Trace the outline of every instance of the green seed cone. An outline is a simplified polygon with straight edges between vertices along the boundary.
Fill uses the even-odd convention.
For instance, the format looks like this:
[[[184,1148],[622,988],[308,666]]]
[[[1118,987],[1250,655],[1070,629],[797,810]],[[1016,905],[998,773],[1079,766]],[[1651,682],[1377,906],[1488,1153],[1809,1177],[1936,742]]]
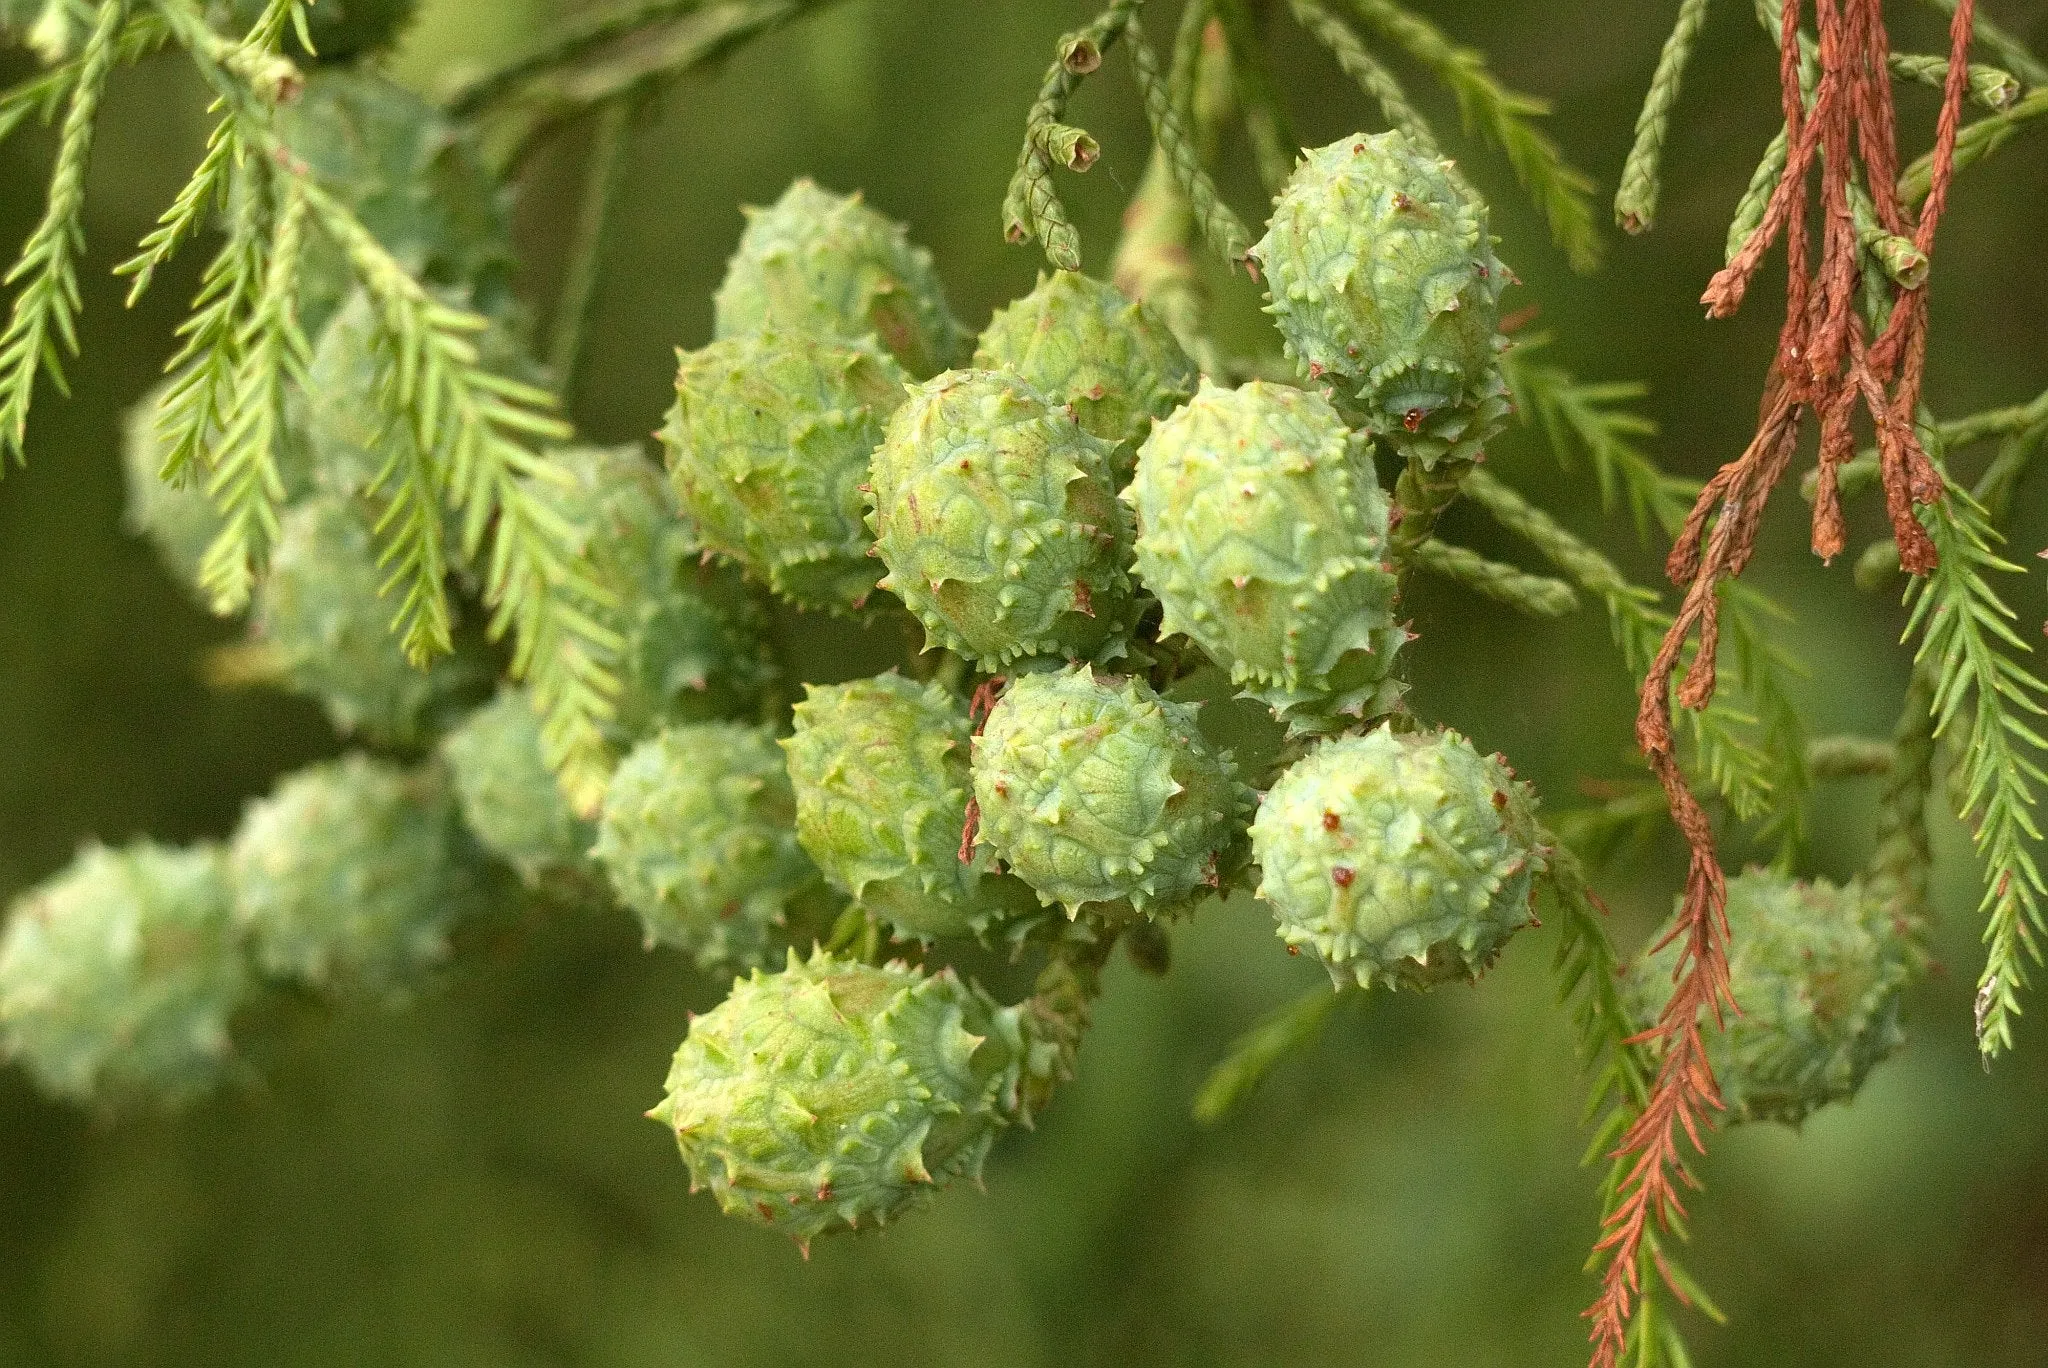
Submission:
[[[1506,389],[1497,364],[1499,298],[1511,276],[1493,252],[1485,204],[1449,163],[1427,155],[1398,131],[1349,137],[1307,153],[1277,199],[1267,233],[1251,252],[1267,274],[1270,306],[1289,353],[1313,379],[1328,377],[1354,396],[1368,429],[1430,466],[1447,457],[1470,458],[1496,430],[1508,412]]]
[[[796,796],[798,838],[831,884],[852,896],[901,936],[929,940],[978,935],[1000,911],[1017,903],[1010,881],[995,873],[986,854],[963,863],[959,855],[970,793],[970,724],[957,698],[938,685],[921,686],[892,673],[840,685],[810,685],[807,699],[795,706],[795,734],[783,743]]]
[[[580,868],[595,835],[593,826],[577,817],[544,760],[540,721],[525,690],[506,688],[490,703],[474,711],[441,742],[457,803],[469,830],[487,851],[506,862],[529,884],[549,873]]]
[[[1322,731],[1388,712],[1402,692],[1391,668],[1406,634],[1393,617],[1396,578],[1386,566],[1389,505],[1376,480],[1367,441],[1349,431],[1326,399],[1288,386],[1254,382],[1233,390],[1205,384],[1192,402],[1156,426],[1140,450],[1134,481],[1122,496],[1136,511],[1138,575],[1164,606],[1160,635],[1184,634],[1221,665],[1245,694],[1266,703],[1296,731]]]
[[[315,495],[285,512],[268,573],[259,585],[254,612],[255,635],[261,651],[287,688],[318,700],[338,730],[400,744],[414,744],[429,735],[453,703],[474,691],[480,682],[470,664],[458,656],[439,656],[424,670],[411,665],[390,626],[397,603],[381,593],[388,572],[380,566],[369,513],[359,501],[335,495]]]
[[[1191,707],[1164,699],[1140,679],[1097,676],[1086,665],[1018,678],[991,711],[974,745],[974,791],[979,810],[979,839],[1048,904],[1059,903],[1072,916],[1091,904],[1122,905],[1147,914],[1169,914],[1217,879],[1219,859],[1241,833],[1249,792],[1235,780],[1230,757],[1202,739]]]
[[[679,356],[677,399],[662,433],[671,481],[705,548],[742,566],[747,572],[799,606],[841,612],[864,605],[880,574],[862,518],[862,487],[889,415],[903,402],[904,373],[893,361],[873,350],[820,341],[795,333],[766,333],[722,340]]]
[[[847,343],[869,338],[921,379],[958,362],[966,352],[966,337],[949,310],[929,252],[909,242],[905,228],[864,204],[859,194],[839,196],[801,177],[771,207],[746,209],[747,225],[714,300],[716,338],[733,339],[767,330],[782,330]]]
[[[1257,895],[1271,905],[1283,941],[1313,949],[1337,981],[1425,989],[1451,979],[1474,979],[1490,965],[1513,933],[1531,922],[1532,879],[1549,863],[1534,815],[1534,798],[1498,757],[1484,757],[1453,731],[1402,734],[1383,726],[1369,734],[1326,741],[1284,773],[1266,796],[1251,828],[1253,853],[1263,872]]]
[[[1145,305],[1133,302],[1112,286],[1076,272],[1061,271],[1041,276],[1034,291],[995,313],[979,340],[973,363],[977,369],[1008,369],[1055,401],[1069,405],[1083,430],[1114,445],[1111,480],[1119,488],[1128,482],[1137,445],[1148,435],[1154,420],[1164,418],[1193,395],[1199,379],[1196,366],[1163,323]]]
[[[409,771],[353,753],[288,776],[268,798],[250,805],[231,847],[236,919],[251,943],[258,966],[268,975],[395,1002],[408,996],[447,953],[449,929],[476,904],[477,884],[464,856],[458,816],[443,779],[432,770]]]
[[[919,386],[895,415],[873,460],[870,521],[887,575],[882,581],[925,625],[930,646],[952,649],[992,668],[1033,656],[1107,660],[1122,654],[1134,620],[1127,520],[1109,483],[1109,444],[1085,433],[1068,414],[1017,377],[994,371],[951,371]]]
[[[961,1177],[976,1178],[997,1133],[1016,1115],[1027,1050],[1018,1008],[1003,1008],[948,967],[932,975],[897,962],[878,967],[836,958],[819,949],[805,962],[790,951],[786,969],[740,979],[720,1006],[694,1018],[669,1071],[664,1101],[648,1114],[675,1131],[694,1189],[709,1188],[726,1213],[784,1232],[806,1246],[817,1235],[883,1224],[926,1195]]]
[[[637,744],[617,769],[608,788],[592,855],[605,870],[615,895],[641,919],[649,943],[682,948],[706,971],[762,964],[821,920],[831,901],[812,862],[799,845],[794,827],[796,806],[780,748],[769,730],[727,722],[670,727]]]
[[[1824,880],[1798,881],[1764,870],[1751,870],[1728,880],[1726,910],[1730,935],[1730,986],[1740,1011],[1717,1029],[1710,1017],[1701,1021],[1707,1054],[1730,1121],[1773,1120],[1796,1124],[1819,1107],[1854,1096],[1872,1067],[1892,1053],[1905,1039],[1899,1024],[1899,992],[1920,968],[1921,952],[1858,880],[1839,887]],[[1645,1027],[1655,1022],[1674,991],[1672,974],[1681,946],[1674,942],[1644,957],[1632,967],[1625,987],[1633,1010]]]
[[[232,1067],[228,1025],[251,984],[234,930],[229,885],[218,846],[178,849],[142,842],[118,849],[90,845],[64,871],[16,900],[0,948],[0,1044],[48,1093],[81,1101],[182,1101],[219,1083]]]

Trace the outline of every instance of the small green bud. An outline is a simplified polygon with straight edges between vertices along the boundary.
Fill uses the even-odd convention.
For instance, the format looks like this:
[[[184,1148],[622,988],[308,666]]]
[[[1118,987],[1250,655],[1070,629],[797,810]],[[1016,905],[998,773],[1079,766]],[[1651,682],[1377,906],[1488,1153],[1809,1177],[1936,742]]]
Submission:
[[[1532,879],[1548,865],[1530,793],[1498,757],[1483,757],[1457,732],[1397,733],[1383,726],[1365,735],[1328,740],[1285,772],[1266,796],[1251,829],[1254,857],[1263,871],[1257,895],[1272,906],[1280,937],[1291,946],[1307,945],[1322,959],[1335,981],[1425,989],[1452,979],[1477,979],[1516,930],[1531,923]]]
[[[1026,675],[1014,681],[993,708],[974,744],[973,779],[980,819],[978,837],[1048,904],[1059,903],[1073,916],[1089,904],[1123,904],[1148,915],[1169,913],[1218,877],[1218,861],[1241,833],[1250,793],[1235,780],[1230,757],[1202,739],[1192,707],[1164,699],[1141,679],[1098,676],[1084,664],[1057,672]]]
[[[1140,450],[1134,481],[1122,496],[1137,513],[1137,572],[1165,608],[1160,634],[1184,634],[1223,667],[1245,695],[1264,701],[1296,731],[1322,731],[1391,710],[1401,693],[1391,667],[1406,634],[1393,617],[1396,578],[1386,565],[1389,505],[1377,482],[1367,440],[1349,431],[1326,399],[1293,387],[1257,382],[1226,390],[1206,383],[1191,403],[1157,425]]]
[[[236,921],[250,939],[258,965],[266,974],[396,1002],[405,998],[446,954],[449,928],[474,904],[474,875],[464,862],[456,810],[439,775],[430,770],[409,771],[356,753],[289,775],[268,798],[251,804],[231,845]]]
[[[185,1099],[218,1084],[231,1068],[229,1020],[247,995],[250,980],[234,930],[228,880],[218,846],[175,849],[143,841],[117,850],[90,845],[61,873],[17,899],[0,948],[0,1043],[49,1093],[78,1100]]]
[[[997,1133],[1020,1113],[1019,1091],[1028,1052],[1018,1008],[1003,1008],[948,967],[932,975],[900,963],[872,966],[815,951],[807,962],[790,952],[786,969],[740,979],[720,1006],[694,1018],[668,1073],[665,1100],[648,1114],[675,1132],[695,1190],[708,1187],[727,1213],[786,1233],[805,1246],[818,1235],[885,1223],[921,1198],[961,1177],[976,1178]]]
[[[1070,415],[1016,376],[994,371],[949,371],[918,387],[890,421],[887,438],[873,456],[870,523],[889,574],[881,581],[925,624],[930,642],[996,667],[1030,656],[1109,659],[1122,654],[1134,620],[1127,520],[1109,483],[1109,444],[1084,432]]]
[[[910,243],[905,228],[864,204],[859,194],[839,196],[801,177],[771,206],[746,208],[747,225],[714,300],[716,338],[731,339],[766,330],[783,330],[846,343],[870,338],[914,376],[923,378],[956,363],[966,352],[964,333],[951,314],[928,250]]]
[[[1083,431],[1117,445],[1112,457],[1112,481],[1119,489],[1129,480],[1136,446],[1147,436],[1155,419],[1163,419],[1194,394],[1199,378],[1196,366],[1163,323],[1147,306],[1132,301],[1112,286],[1076,272],[1060,271],[1041,277],[1033,292],[996,312],[980,337],[973,364],[980,369],[1009,369],[1056,402],[1069,404]]]
[[[1700,1027],[1720,1094],[1731,1121],[1776,1120],[1795,1125],[1823,1105],[1852,1098],[1873,1066],[1891,1054],[1905,1039],[1899,1024],[1899,993],[1920,967],[1921,953],[1884,907],[1855,880],[1839,887],[1824,880],[1798,881],[1766,870],[1751,870],[1728,880],[1729,985],[1739,1010],[1718,1027],[1707,1017]],[[1631,968],[1624,988],[1633,1011],[1646,1028],[1657,1020],[1671,996],[1680,942],[1675,940],[1642,957]]]
[[[677,399],[663,431],[669,473],[682,508],[695,523],[703,547],[731,560],[799,606],[840,611],[863,606],[879,575],[862,518],[862,487],[889,415],[903,402],[904,372],[886,356],[866,348],[843,346],[795,333],[768,333],[722,340],[679,356]]]
[[[971,726],[959,700],[939,685],[919,685],[891,673],[843,685],[809,685],[808,698],[795,706],[795,734],[783,743],[796,796],[798,838],[829,881],[903,936],[929,940],[973,935],[985,928],[999,906],[1013,902],[984,854],[964,863],[959,855],[969,799]]]
[[[1288,351],[1313,380],[1329,376],[1354,394],[1369,431],[1431,466],[1445,457],[1468,458],[1498,429],[1509,407],[1497,360],[1499,299],[1511,275],[1494,254],[1484,203],[1449,162],[1429,156],[1397,131],[1346,138],[1307,153],[1278,197],[1267,233],[1251,252],[1267,273],[1270,306]]]
[[[284,513],[269,571],[260,583],[254,609],[255,633],[266,667],[274,667],[286,687],[318,700],[339,731],[410,745],[429,735],[450,703],[473,690],[478,682],[470,665],[455,655],[439,656],[425,670],[411,665],[390,625],[397,603],[381,594],[388,572],[381,567],[368,513],[357,500],[328,494],[311,497]]]
[[[670,727],[637,744],[615,772],[606,793],[593,856],[604,869],[619,900],[639,916],[649,943],[679,946],[706,970],[764,964],[780,945],[794,942],[829,901],[815,866],[799,845],[794,827],[796,806],[780,748],[769,730],[729,722]]]
[[[594,837],[594,829],[575,814],[543,759],[540,721],[525,690],[506,688],[491,702],[473,711],[441,744],[461,815],[481,845],[532,883],[549,873],[581,867]]]

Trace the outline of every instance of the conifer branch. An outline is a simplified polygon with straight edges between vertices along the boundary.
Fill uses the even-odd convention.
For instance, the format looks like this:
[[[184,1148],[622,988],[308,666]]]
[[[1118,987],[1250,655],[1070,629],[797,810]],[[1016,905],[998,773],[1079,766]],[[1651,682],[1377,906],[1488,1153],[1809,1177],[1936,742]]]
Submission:
[[[10,452],[18,463],[25,463],[27,421],[37,377],[46,373],[61,392],[68,392],[63,367],[63,356],[78,354],[76,319],[81,305],[76,262],[84,247],[83,211],[86,167],[90,157],[99,105],[108,77],[120,53],[119,36],[127,11],[126,0],[101,0],[72,85],[43,216],[0,285],[19,286],[6,327],[0,331],[0,475],[4,475]]]
[[[2048,87],[2037,87],[2006,109],[1963,126],[1959,131],[1954,144],[1953,169],[1958,172],[1988,156],[2024,128],[2029,121],[2048,116]],[[1932,188],[1935,154],[1931,151],[1914,161],[1899,175],[1898,195],[1907,206],[1916,207],[1928,198]]]
[[[254,306],[267,267],[268,199],[260,178],[247,175],[245,162],[230,178],[244,181],[243,192],[227,196],[230,211],[224,243],[207,266],[190,314],[176,328],[183,342],[167,364],[171,378],[157,413],[157,430],[165,456],[159,478],[180,484],[194,465],[211,466],[215,439],[227,421],[240,359],[240,336],[244,317]]]
[[[577,17],[544,46],[462,86],[448,97],[445,108],[456,118],[469,118],[536,78],[577,63],[643,31],[683,17],[704,7],[706,0],[651,0],[631,8]]]
[[[233,614],[246,606],[278,532],[278,508],[285,494],[277,456],[284,437],[287,384],[304,384],[312,350],[298,323],[296,309],[297,277],[306,224],[307,202],[303,184],[288,178],[279,191],[282,198],[260,288],[252,312],[237,334],[232,396],[210,463],[214,471],[207,489],[225,523],[203,558],[199,578],[217,614]]]
[[[1229,264],[1242,262],[1253,241],[1247,227],[1223,200],[1207,170],[1191,132],[1172,102],[1157,58],[1134,11],[1126,25],[1127,47],[1156,146],[1162,153],[1193,214],[1196,225],[1212,249]]]
[[[1659,61],[1637,120],[1633,145],[1624,166],[1614,205],[1617,224],[1632,235],[1647,231],[1653,226],[1660,189],[1661,162],[1672,110],[1681,92],[1684,71],[1707,17],[1710,0],[1681,0],[1678,18],[1661,51]]]
[[[1234,1110],[1285,1057],[1315,1043],[1322,1035],[1339,1004],[1359,995],[1353,991],[1319,984],[1293,1000],[1272,1010],[1229,1044],[1224,1055],[1205,1077],[1192,1108],[1195,1120],[1204,1125],[1214,1125]]]
[[[1973,38],[2002,65],[2010,70],[2030,87],[2048,86],[2048,65],[2025,44],[2005,30],[1979,8],[1973,12]],[[1930,6],[1952,19],[1957,7],[1957,0],[1925,0]]]
[[[1378,104],[1390,125],[1401,131],[1429,156],[1442,155],[1426,120],[1413,108],[1395,76],[1370,53],[1351,27],[1318,0],[1288,0],[1295,20],[1331,54],[1341,70]]]
[[[1428,21],[1390,0],[1351,0],[1363,18],[1435,75],[1455,96],[1468,131],[1477,126],[1504,151],[1519,180],[1546,219],[1553,238],[1576,270],[1587,271],[1597,264],[1601,250],[1591,199],[1594,186],[1590,177],[1567,162],[1557,144],[1532,121],[1549,113],[1548,102],[1506,88],[1488,69],[1483,53],[1454,43]]]
[[[1529,615],[1544,618],[1561,618],[1579,610],[1580,603],[1570,584],[1551,577],[1537,575],[1489,559],[1470,549],[1429,537],[1415,548],[1412,561],[1419,567]]]
[[[1002,207],[1004,235],[1012,244],[1036,239],[1057,269],[1080,269],[1080,239],[1052,182],[1053,161],[1042,146],[1042,128],[1063,121],[1067,103],[1083,78],[1100,67],[1104,53],[1122,38],[1144,0],[1112,0],[1091,23],[1062,37],[1026,120],[1026,136]]]

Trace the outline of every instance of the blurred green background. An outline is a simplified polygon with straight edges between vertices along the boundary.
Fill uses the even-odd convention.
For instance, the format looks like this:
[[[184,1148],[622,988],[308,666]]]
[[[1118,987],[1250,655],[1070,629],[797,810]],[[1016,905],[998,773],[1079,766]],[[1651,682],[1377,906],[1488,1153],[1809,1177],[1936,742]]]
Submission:
[[[38,1100],[18,1071],[0,1071],[0,1363],[30,1365],[593,1365],[1510,1365],[1579,1363],[1595,1175],[1578,1167],[1580,1080],[1548,970],[1555,932],[1527,933],[1478,989],[1366,1000],[1214,1131],[1187,1119],[1192,1092],[1229,1037],[1322,972],[1282,954],[1260,909],[1237,902],[1177,931],[1168,981],[1115,966],[1081,1073],[1034,1133],[1004,1140],[982,1193],[957,1191],[879,1237],[823,1242],[811,1258],[691,1197],[670,1138],[644,1119],[689,1012],[718,995],[668,954],[644,955],[628,919],[505,914],[475,935],[441,994],[397,1016],[273,999],[245,1032],[264,1083],[175,1119],[100,1120]],[[70,402],[43,395],[28,468],[0,482],[0,897],[48,875],[86,838],[218,836],[279,773],[339,746],[309,705],[203,687],[199,659],[232,629],[199,616],[120,526],[117,416],[154,378],[201,253],[128,313],[107,270],[175,192],[204,137],[202,97],[168,58],[118,79],[92,172],[86,346]],[[1911,1043],[1848,1109],[1718,1137],[1696,1202],[1691,1265],[1734,1319],[1688,1325],[1701,1364],[2048,1364],[2048,1004],[2022,1022],[2021,1049],[1987,1076],[1969,1040],[1977,896],[1963,832],[1938,830],[1939,973],[1911,998]],[[973,325],[1032,280],[1034,253],[1002,244],[996,216],[1027,106],[1056,36],[1089,12],[1074,0],[852,0],[678,86],[639,129],[575,417],[599,439],[647,434],[668,402],[672,349],[707,337],[710,295],[747,203],[767,200],[796,173],[867,192],[935,249],[957,309]],[[1743,4],[1717,8],[1676,118],[1661,223],[1588,278],[1569,275],[1495,157],[1458,143],[1558,355],[1587,377],[1646,379],[1668,464],[1701,475],[1742,447],[1776,322],[1768,289],[1733,323],[1705,325],[1694,300],[1718,260],[1726,218],[1775,119],[1774,60]],[[1583,780],[1629,776],[1629,687],[1597,616],[1533,628],[1459,592],[1425,584],[1413,597],[1417,704],[1502,750],[1561,808]],[[1937,255],[1930,399],[1943,414],[2025,399],[2048,383],[2047,138],[2035,137],[1964,176]],[[1555,98],[1557,136],[1610,189],[1673,5],[1439,0],[1424,7],[1455,35],[1487,48],[1508,81]],[[1807,556],[1801,504],[1784,495],[1755,572],[1790,608],[1814,730],[1888,731],[1904,675],[1899,607]],[[426,90],[523,48],[561,8],[550,0],[431,0],[393,68]],[[1069,192],[1097,270],[1147,145],[1121,60],[1077,104],[1105,155]],[[556,279],[583,149],[571,137],[541,160],[521,202],[530,296],[545,306]],[[1493,460],[1650,579],[1659,555],[1520,433]],[[1276,57],[1307,141],[1372,125],[1356,92],[1292,31]],[[1602,878],[1625,947],[1667,910],[1678,851],[1659,844]],[[1826,789],[1809,872],[1846,876],[1867,854],[1873,783]],[[39,212],[50,139],[32,134],[0,147],[0,244],[18,244]],[[2047,606],[2033,570],[2008,586],[2029,634]],[[1903,42],[1939,45],[1932,12],[1894,4]],[[2029,567],[2048,530],[2035,499],[2014,539]],[[2048,41],[2042,7],[2010,0],[1989,9]],[[1504,555],[1521,554],[1462,513],[1451,532]],[[1257,320],[1241,281],[1220,302],[1237,329]],[[1923,140],[1933,102],[1909,93],[1904,117]],[[1259,197],[1241,168],[1225,184],[1249,216]]]

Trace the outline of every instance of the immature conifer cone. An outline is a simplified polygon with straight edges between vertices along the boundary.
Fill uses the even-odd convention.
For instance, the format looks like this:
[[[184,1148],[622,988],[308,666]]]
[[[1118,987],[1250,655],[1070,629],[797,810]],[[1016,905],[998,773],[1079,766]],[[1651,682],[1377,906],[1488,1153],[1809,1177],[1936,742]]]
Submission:
[[[1003,1008],[948,967],[932,975],[898,962],[876,967],[816,950],[806,962],[790,951],[786,969],[739,980],[721,1005],[694,1018],[670,1069],[664,1101],[648,1114],[675,1131],[694,1189],[708,1187],[726,1212],[789,1234],[805,1247],[817,1235],[883,1223],[920,1198],[962,1176],[976,1179],[996,1133],[1018,1115],[1027,1050],[1018,1008]]]
[[[1325,730],[1392,709],[1402,688],[1390,671],[1406,633],[1393,619],[1396,579],[1385,564],[1389,505],[1377,482],[1367,440],[1349,431],[1326,399],[1292,387],[1259,382],[1228,390],[1205,383],[1193,401],[1157,425],[1140,449],[1134,481],[1122,496],[1137,512],[1137,572],[1165,607],[1160,634],[1183,633],[1229,672],[1243,693],[1266,703],[1296,731]]]
[[[862,519],[862,486],[889,416],[903,401],[906,375],[890,358],[865,346],[847,346],[794,333],[771,332],[720,340],[694,352],[679,353],[677,400],[662,431],[670,476],[684,511],[694,520],[703,547],[731,560],[799,606],[841,611],[864,604],[879,574]]]
[[[1533,796],[1498,757],[1483,757],[1456,731],[1399,734],[1384,726],[1367,734],[1326,741],[1284,773],[1266,796],[1251,829],[1254,856],[1263,871],[1258,895],[1272,906],[1281,938],[1291,946],[1308,945],[1323,961],[1335,980],[1423,989],[1451,979],[1474,979],[1491,964],[1513,932],[1530,923],[1533,878],[1549,863],[1535,818]]]
[[[801,177],[769,208],[746,207],[747,224],[714,299],[716,338],[729,339],[771,329],[848,342],[871,337],[918,379],[957,363],[966,352],[966,336],[951,314],[928,250],[909,242],[905,228],[865,204],[858,193],[841,197]]]
[[[324,189],[347,205],[380,244],[429,284],[468,291],[473,303],[489,316],[510,305],[512,264],[507,196],[483,158],[474,135],[460,129],[420,97],[374,71],[357,66],[313,71],[298,98],[278,106],[279,130],[291,152],[312,171]],[[354,283],[355,275],[338,246],[316,234],[308,241],[298,298],[300,323],[309,337],[316,337]],[[323,0],[308,13],[324,11],[332,0]]]
[[[796,805],[782,753],[769,729],[730,723],[707,723],[666,728],[635,746],[616,771],[607,790],[593,853],[621,902],[640,916],[648,943],[681,947],[705,970],[764,964],[775,948],[797,938],[829,903],[817,869],[798,843],[794,827]]]
[[[1127,903],[1139,913],[1167,913],[1197,889],[1217,881],[1219,858],[1240,834],[1250,795],[1235,779],[1230,758],[1202,739],[1191,707],[1164,699],[1141,679],[1100,676],[1080,664],[1062,671],[1022,675],[993,707],[974,745],[973,779],[979,814],[978,837],[1048,904],[1059,903],[1075,916],[1084,905]]]
[[[1112,456],[1112,481],[1119,489],[1129,480],[1136,447],[1150,431],[1154,419],[1162,419],[1193,395],[1199,378],[1195,364],[1152,310],[1127,298],[1113,286],[1076,272],[1060,271],[1040,278],[1035,290],[996,312],[980,337],[973,364],[980,369],[1009,369],[1056,402],[1068,403],[1084,431],[1117,445]]]
[[[930,940],[972,935],[985,927],[999,906],[1011,902],[985,854],[963,863],[959,854],[969,798],[971,725],[960,702],[940,685],[918,685],[893,673],[840,685],[809,685],[807,699],[795,706],[795,734],[783,742],[797,804],[797,837],[832,885],[851,895],[902,936]]]
[[[447,952],[447,932],[475,901],[474,875],[464,859],[459,821],[443,780],[432,770],[407,771],[357,753],[300,771],[282,781],[269,797],[250,805],[232,844],[235,911],[261,969],[270,975],[389,1000],[402,999]]]
[[[926,625],[930,646],[952,649],[993,668],[1030,656],[1109,659],[1121,655],[1134,619],[1127,522],[1110,486],[1109,444],[1084,432],[1071,415],[1017,377],[998,371],[949,371],[918,387],[891,420],[887,438],[873,455],[870,522],[889,573],[882,581]]]
[[[429,732],[443,706],[474,684],[471,668],[456,656],[440,656],[424,670],[411,665],[389,625],[396,605],[381,593],[388,572],[381,567],[368,512],[358,501],[337,495],[315,495],[285,512],[269,570],[259,586],[253,611],[257,641],[289,688],[319,700],[337,729],[403,744],[415,743]]]
[[[1498,362],[1498,301],[1510,274],[1493,253],[1485,204],[1449,163],[1426,154],[1398,130],[1347,138],[1307,153],[1277,199],[1267,233],[1251,252],[1267,273],[1270,305],[1290,355],[1314,378],[1330,377],[1356,398],[1370,430],[1431,465],[1446,456],[1469,457],[1497,430],[1509,408]]]
[[[64,871],[17,899],[0,948],[0,1046],[52,1094],[78,1099],[185,1098],[218,1083],[231,1063],[228,1023],[249,988],[249,977],[234,932],[228,882],[220,849],[212,844],[178,850],[143,841],[117,850],[88,846]]]
[[[1751,870],[1728,880],[1726,908],[1730,938],[1729,979],[1740,1014],[1729,1014],[1720,1030],[1709,1018],[1700,1023],[1716,1082],[1731,1121],[1766,1119],[1796,1124],[1825,1103],[1852,1097],[1872,1067],[1902,1044],[1898,995],[1920,964],[1920,951],[1857,880],[1839,888],[1825,880],[1797,881],[1766,870]],[[1678,941],[1640,959],[1631,969],[1626,988],[1639,1020],[1653,1024],[1671,997]]]
[[[621,654],[623,694],[616,700],[612,731],[630,743],[666,723],[712,720],[750,710],[774,671],[762,634],[763,614],[733,570],[699,564],[694,535],[662,475],[637,446],[613,448],[572,447],[551,453],[555,469],[568,477],[568,485],[554,485],[556,507],[576,526],[580,560],[618,602],[611,612],[626,643]]]
[[[552,871],[582,866],[596,832],[575,814],[545,762],[542,749],[540,720],[525,689],[506,688],[491,702],[474,711],[441,742],[459,809],[472,834],[486,850],[509,864],[529,883]]]

